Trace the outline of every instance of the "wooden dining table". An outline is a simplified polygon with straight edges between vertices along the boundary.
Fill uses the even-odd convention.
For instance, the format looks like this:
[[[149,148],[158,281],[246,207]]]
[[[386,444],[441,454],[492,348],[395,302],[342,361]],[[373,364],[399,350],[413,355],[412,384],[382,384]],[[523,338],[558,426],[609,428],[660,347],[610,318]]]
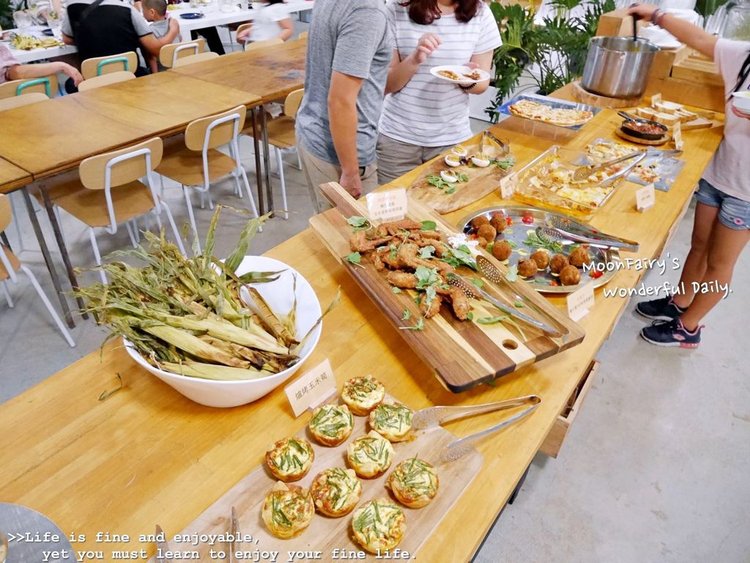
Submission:
[[[260,97],[262,104],[283,100],[290,93],[304,86],[307,39],[303,38],[249,51],[232,53],[219,58],[171,69],[170,71],[234,89],[250,92]],[[262,105],[258,109],[263,147],[265,198],[259,193],[259,208],[262,214],[266,209],[273,210],[273,194],[270,181],[270,156],[266,118],[267,114]]]
[[[158,522],[170,537],[185,528],[236,483],[262,463],[267,444],[303,430],[310,414],[295,418],[282,388],[247,406],[216,410],[193,403],[134,364],[118,342],[111,342],[100,352],[92,353],[0,407],[0,427],[5,455],[0,468],[0,489],[3,501],[23,504],[46,514],[67,533],[86,533],[86,539],[73,547],[78,550],[142,549],[153,555],[154,545],[137,541],[138,533],[151,533]],[[475,553],[581,382],[628,304],[627,296],[604,297],[603,289],[596,290],[594,306],[580,322],[587,335],[581,344],[493,382],[453,395],[438,382],[431,369],[404,345],[401,335],[309,229],[269,251],[268,255],[294,266],[311,284],[324,308],[340,290],[341,301],[324,320],[321,342],[300,371],[304,372],[327,358],[332,364],[339,389],[347,378],[371,374],[383,382],[389,394],[415,409],[436,405],[471,405],[535,394],[543,400],[535,413],[511,427],[482,440],[476,445],[483,458],[481,469],[415,555],[421,561],[467,561]],[[685,166],[669,192],[656,192],[656,206],[642,213],[635,209],[634,184],[623,183],[590,223],[608,233],[640,242],[638,253],[621,253],[628,258],[658,258],[688,205],[693,189],[721,139],[721,127],[685,133]],[[508,130],[500,124],[491,128],[494,134],[509,141],[520,167],[552,144],[553,140]],[[614,111],[601,111],[568,145],[580,148],[598,137],[611,139],[619,121]],[[449,424],[448,429],[460,437],[498,422],[504,415],[490,414]],[[476,209],[513,204],[494,193],[445,217],[455,225]],[[637,288],[647,270],[635,267],[618,271],[605,288]],[[131,535],[130,542],[96,543],[97,531]],[[393,184],[408,186],[427,170],[423,165]],[[242,522],[259,522],[257,515],[240,515]],[[341,537],[341,547],[356,549],[350,539]],[[550,298],[553,305],[564,307],[565,297]],[[309,549],[315,549],[317,538],[309,537]],[[253,534],[253,526],[245,526],[242,531]]]
[[[13,164],[0,157],[0,193],[9,193],[18,189],[31,182],[33,176],[29,172]]]

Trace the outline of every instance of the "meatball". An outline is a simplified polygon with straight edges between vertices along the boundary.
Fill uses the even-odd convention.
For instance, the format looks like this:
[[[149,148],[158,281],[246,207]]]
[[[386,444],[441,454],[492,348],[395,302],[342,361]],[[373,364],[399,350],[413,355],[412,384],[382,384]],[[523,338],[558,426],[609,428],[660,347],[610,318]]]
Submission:
[[[567,286],[579,284],[581,278],[580,271],[576,267],[571,265],[567,265],[561,270],[560,275],[560,280],[562,284]]]
[[[477,241],[479,247],[484,248],[485,248],[485,250],[489,243],[486,239],[482,237],[478,237]]]
[[[518,263],[518,274],[522,277],[526,278],[534,276],[537,272],[538,269],[535,261],[530,259],[526,259],[528,260],[523,260]]]
[[[551,259],[549,264],[551,272],[555,274],[559,274],[565,267],[569,265],[568,259],[565,255],[559,254],[555,254]]]
[[[494,227],[493,227],[488,223],[482,225],[478,228],[477,233],[478,238],[482,238],[489,242],[494,241],[496,236],[497,232]]]
[[[491,213],[490,224],[496,229],[497,233],[502,233],[505,229],[507,225],[506,219],[503,213],[498,211]]]
[[[531,258],[537,265],[540,270],[545,270],[549,264],[550,260],[549,254],[546,250],[539,249],[532,254]]]
[[[572,251],[569,256],[569,263],[576,267],[581,267],[585,264],[589,264],[592,260],[588,252],[588,249],[584,246],[579,246]]]
[[[473,218],[470,222],[471,229],[477,232],[481,226],[485,225],[490,223],[489,219],[484,215],[480,215]]]
[[[506,240],[500,240],[495,242],[492,248],[492,255],[498,260],[502,261],[507,260],[510,256],[513,250],[511,244]]]

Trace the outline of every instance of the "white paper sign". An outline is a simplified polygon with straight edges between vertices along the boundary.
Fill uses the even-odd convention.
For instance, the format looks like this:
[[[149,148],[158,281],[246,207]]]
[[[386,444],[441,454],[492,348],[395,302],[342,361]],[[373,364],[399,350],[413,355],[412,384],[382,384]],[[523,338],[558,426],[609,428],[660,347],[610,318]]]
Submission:
[[[285,392],[296,418],[309,408],[315,408],[336,393],[336,380],[330,363],[327,359],[285,387]]]
[[[658,93],[651,96],[651,103],[652,107],[656,107],[654,106],[662,102],[662,93]]]
[[[637,190],[635,194],[636,196],[636,209],[641,212],[647,210],[655,204],[655,194],[654,183],[645,186]]]
[[[574,292],[567,295],[567,303],[568,315],[573,321],[577,321],[587,315],[595,303],[594,290],[594,284],[592,280]]]
[[[518,177],[515,173],[511,173],[500,180],[500,191],[502,199],[510,199],[515,192],[518,184]]]
[[[677,150],[683,150],[683,141],[681,131],[681,122],[676,122],[673,127],[673,133],[672,131],[674,145]]]
[[[370,193],[366,195],[369,219],[376,221],[393,221],[402,219],[406,216],[408,208],[408,202],[405,188],[399,188],[391,190]]]

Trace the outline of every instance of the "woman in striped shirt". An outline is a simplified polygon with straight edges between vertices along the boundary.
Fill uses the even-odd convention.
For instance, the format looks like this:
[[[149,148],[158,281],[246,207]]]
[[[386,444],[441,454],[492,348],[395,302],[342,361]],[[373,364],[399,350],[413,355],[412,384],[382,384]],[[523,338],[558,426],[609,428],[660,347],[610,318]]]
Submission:
[[[469,122],[469,94],[482,94],[487,89],[488,82],[460,86],[430,75],[430,68],[439,65],[466,65],[490,71],[494,49],[501,45],[499,30],[488,6],[481,0],[388,0],[387,11],[395,48],[386,86],[386,97],[379,125],[378,154],[378,179],[380,184],[389,182],[439,154],[448,147],[464,141],[472,135]]]

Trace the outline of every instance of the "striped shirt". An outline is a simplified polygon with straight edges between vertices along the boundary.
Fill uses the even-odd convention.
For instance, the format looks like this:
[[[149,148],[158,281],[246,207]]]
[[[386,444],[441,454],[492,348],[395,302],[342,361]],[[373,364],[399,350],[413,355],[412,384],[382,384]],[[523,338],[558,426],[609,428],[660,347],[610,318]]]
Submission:
[[[387,11],[396,49],[401,61],[416,50],[419,38],[426,33],[436,34],[443,40],[441,44],[418,69],[409,82],[399,91],[386,96],[378,131],[389,137],[403,142],[426,147],[434,147],[456,144],[472,136],[469,119],[469,95],[456,85],[431,75],[430,67],[441,65],[463,65],[470,61],[472,56],[493,50],[502,44],[497,24],[488,6],[481,1],[477,15],[465,23],[458,22],[453,14],[445,14],[429,25],[419,25],[409,19],[407,8],[399,5],[402,0],[388,0]]]

